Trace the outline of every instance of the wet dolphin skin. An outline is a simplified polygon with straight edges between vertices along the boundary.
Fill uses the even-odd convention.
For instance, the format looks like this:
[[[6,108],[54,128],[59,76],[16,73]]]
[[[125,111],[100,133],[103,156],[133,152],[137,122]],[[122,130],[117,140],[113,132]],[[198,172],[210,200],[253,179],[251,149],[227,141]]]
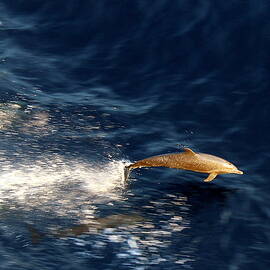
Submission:
[[[138,168],[147,167],[166,167],[187,170],[209,174],[207,178],[203,181],[208,182],[213,180],[217,175],[222,174],[243,174],[243,172],[239,170],[231,163],[219,157],[213,155],[202,153],[196,153],[189,148],[183,148],[184,152],[180,153],[167,154],[150,157],[136,162],[130,165],[125,167],[125,180],[127,180],[129,176],[131,170]]]

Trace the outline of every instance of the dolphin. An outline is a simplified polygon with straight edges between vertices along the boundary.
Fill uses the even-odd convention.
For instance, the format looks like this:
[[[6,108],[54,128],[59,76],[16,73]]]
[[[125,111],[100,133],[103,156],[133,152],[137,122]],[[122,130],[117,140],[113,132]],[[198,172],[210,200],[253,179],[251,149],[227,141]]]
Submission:
[[[136,224],[144,221],[143,217],[137,214],[129,214],[131,215],[123,214],[116,214],[114,215],[110,215],[103,218],[99,218],[93,219],[93,222],[85,224],[80,224],[71,228],[65,230],[61,230],[54,233],[54,236],[60,237],[60,238],[80,235],[86,233],[91,233],[91,229],[94,229],[98,231],[108,228],[116,228],[122,226],[126,227],[130,225],[134,225]]]
[[[132,214],[117,214],[111,215],[101,218],[94,218],[91,223],[79,224],[70,228],[61,230],[57,230],[55,229],[47,234],[41,232],[36,229],[33,225],[27,224],[27,227],[30,233],[32,242],[34,244],[40,243],[43,238],[47,236],[57,238],[63,238],[75,236],[78,236],[82,234],[89,234],[93,233],[98,232],[107,228],[111,228],[126,227],[132,225],[139,224],[146,220],[138,214],[134,213]]]
[[[222,174],[232,174],[230,173],[239,174],[243,174],[243,171],[241,171],[235,166],[231,163],[226,160],[216,156],[208,154],[202,153],[196,153],[189,148],[183,148],[184,152],[178,153],[167,154],[155,156],[140,160],[125,167],[124,176],[125,183],[127,181],[131,170],[138,168],[145,167],[166,167],[187,170],[209,174],[207,178],[203,181],[209,182],[215,179],[217,175]]]

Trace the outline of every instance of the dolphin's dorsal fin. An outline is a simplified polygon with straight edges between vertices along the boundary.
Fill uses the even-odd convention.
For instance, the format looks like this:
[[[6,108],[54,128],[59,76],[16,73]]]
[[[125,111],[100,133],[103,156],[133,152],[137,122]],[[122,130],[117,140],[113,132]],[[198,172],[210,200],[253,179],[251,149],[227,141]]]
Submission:
[[[194,155],[197,154],[189,148],[183,148],[183,150],[187,153]]]

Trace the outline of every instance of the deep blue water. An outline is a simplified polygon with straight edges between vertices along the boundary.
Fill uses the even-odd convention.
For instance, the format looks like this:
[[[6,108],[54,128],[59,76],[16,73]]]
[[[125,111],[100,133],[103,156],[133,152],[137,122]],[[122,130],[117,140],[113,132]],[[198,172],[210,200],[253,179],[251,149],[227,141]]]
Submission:
[[[59,269],[227,269],[232,270],[269,269],[270,227],[269,135],[270,95],[269,63],[270,45],[269,0],[228,1],[190,0],[145,0],[99,1],[65,0],[50,1],[28,0],[0,0],[0,261],[0,269],[40,269],[44,270]],[[222,175],[210,183],[203,183],[203,174],[164,168],[142,169],[133,172],[128,187],[123,186],[122,176],[124,164],[153,155],[180,151],[183,146],[225,158],[244,171],[244,175]]]

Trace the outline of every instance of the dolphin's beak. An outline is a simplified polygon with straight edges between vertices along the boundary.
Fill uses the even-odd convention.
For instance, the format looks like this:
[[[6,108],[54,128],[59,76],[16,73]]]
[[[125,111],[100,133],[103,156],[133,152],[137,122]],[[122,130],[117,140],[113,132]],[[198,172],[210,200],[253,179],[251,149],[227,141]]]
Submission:
[[[243,171],[239,170],[238,170],[234,173],[239,174],[243,174]]]

